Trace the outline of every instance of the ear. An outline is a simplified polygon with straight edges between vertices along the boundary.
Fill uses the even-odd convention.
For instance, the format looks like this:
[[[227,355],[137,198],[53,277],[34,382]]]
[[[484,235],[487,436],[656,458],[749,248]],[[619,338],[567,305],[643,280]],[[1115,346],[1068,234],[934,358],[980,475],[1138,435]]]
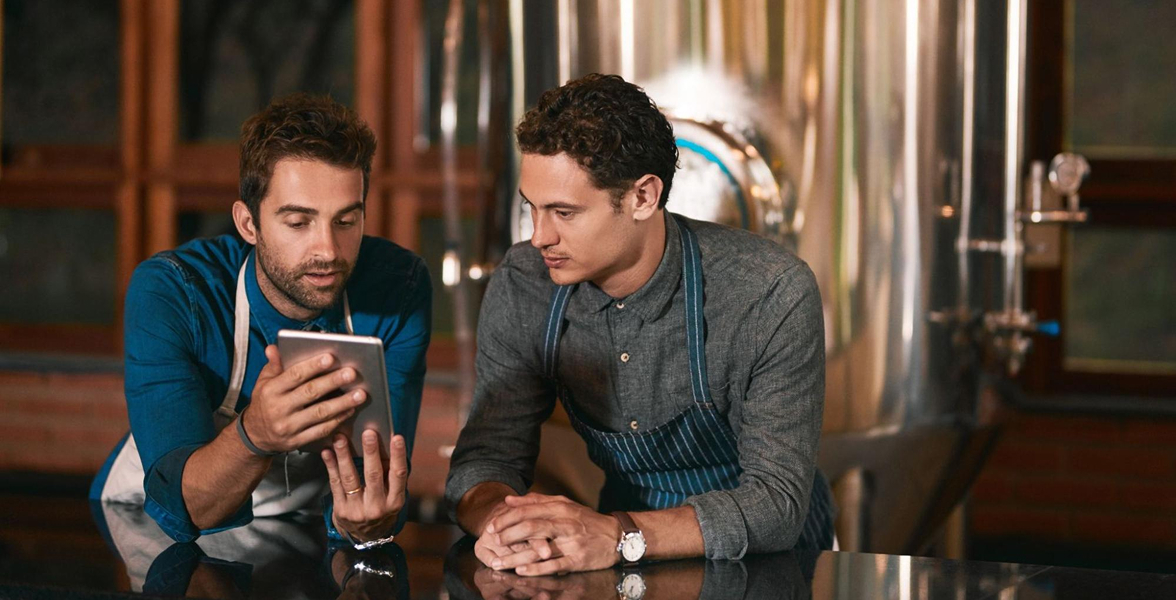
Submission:
[[[659,202],[663,188],[663,181],[655,175],[647,174],[638,179],[634,184],[633,192],[634,196],[633,205],[633,218],[640,221],[648,219],[657,213],[659,206]]]
[[[258,236],[257,224],[246,204],[243,201],[239,200],[233,204],[232,211],[233,218],[237,231],[246,242],[252,245],[256,245]]]

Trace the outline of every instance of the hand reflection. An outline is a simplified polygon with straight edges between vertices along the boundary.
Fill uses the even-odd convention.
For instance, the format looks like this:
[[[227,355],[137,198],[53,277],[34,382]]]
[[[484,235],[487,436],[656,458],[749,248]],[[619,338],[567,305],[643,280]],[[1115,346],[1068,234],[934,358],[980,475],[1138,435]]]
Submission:
[[[523,577],[510,572],[498,571],[482,566],[474,574],[474,583],[484,600],[517,600],[533,598],[543,600],[574,600],[584,598],[614,597],[616,594],[617,572],[613,570],[603,570],[556,576]]]

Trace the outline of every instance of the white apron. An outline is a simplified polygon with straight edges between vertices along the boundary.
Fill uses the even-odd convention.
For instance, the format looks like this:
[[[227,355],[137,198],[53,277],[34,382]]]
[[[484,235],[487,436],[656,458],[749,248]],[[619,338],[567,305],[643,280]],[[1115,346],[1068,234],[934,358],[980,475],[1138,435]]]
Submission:
[[[295,450],[275,459],[252,495],[253,513],[255,517],[273,516],[301,511],[319,512],[319,500],[329,489],[325,466],[317,453],[307,453]],[[243,384],[248,356],[250,308],[245,285],[247,260],[239,272],[236,293],[234,331],[234,354],[229,386],[222,403],[213,415],[217,432],[221,431],[237,417],[235,409]],[[127,503],[141,506],[145,503],[144,472],[133,434],[129,436],[113,463],[100,497],[103,502]],[[348,300],[345,292],[343,298],[346,328],[349,334],[354,334]]]

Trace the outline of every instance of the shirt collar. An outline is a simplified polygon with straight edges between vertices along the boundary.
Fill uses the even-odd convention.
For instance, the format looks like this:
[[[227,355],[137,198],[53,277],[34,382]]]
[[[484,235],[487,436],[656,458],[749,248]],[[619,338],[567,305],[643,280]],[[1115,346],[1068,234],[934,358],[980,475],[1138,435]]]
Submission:
[[[651,278],[635,292],[620,300],[612,298],[594,284],[584,285],[576,296],[580,296],[586,310],[593,312],[599,312],[611,306],[623,304],[626,310],[635,310],[644,321],[652,321],[658,317],[676,293],[682,274],[682,240],[676,221],[668,211],[662,210],[665,221],[665,244],[661,261]]]
[[[256,249],[250,251],[245,264],[245,280],[246,292],[250,307],[251,326],[257,327],[268,344],[276,343],[277,332],[282,329],[310,330],[316,329],[328,332],[345,332],[344,317],[341,302],[337,302],[312,320],[304,321],[289,318],[278,311],[268,300],[260,288],[256,273]]]

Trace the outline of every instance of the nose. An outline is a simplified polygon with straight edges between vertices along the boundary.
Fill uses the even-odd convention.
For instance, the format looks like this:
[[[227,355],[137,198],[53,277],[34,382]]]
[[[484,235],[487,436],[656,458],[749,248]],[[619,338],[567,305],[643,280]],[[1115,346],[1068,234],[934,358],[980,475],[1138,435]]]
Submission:
[[[332,262],[339,256],[339,249],[337,233],[328,221],[318,228],[311,241],[310,254],[314,259],[326,262]]]
[[[538,249],[542,249],[556,245],[559,241],[559,237],[551,223],[538,211],[532,209],[533,233],[531,237],[531,242],[532,246]]]

